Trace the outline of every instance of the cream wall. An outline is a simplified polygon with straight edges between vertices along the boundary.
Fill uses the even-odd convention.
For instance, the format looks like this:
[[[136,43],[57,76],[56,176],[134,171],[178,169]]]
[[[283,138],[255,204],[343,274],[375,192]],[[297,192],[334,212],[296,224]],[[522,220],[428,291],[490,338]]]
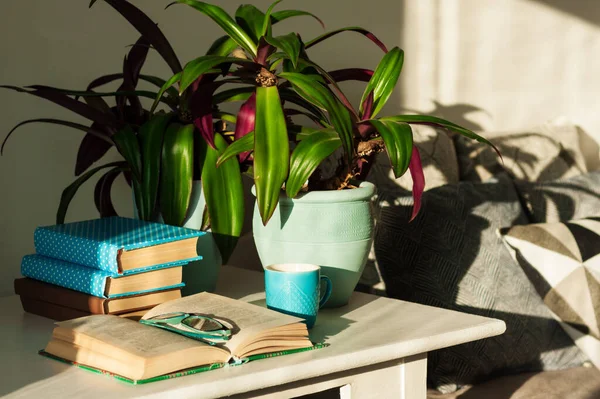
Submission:
[[[402,43],[407,55],[407,63],[404,74],[403,106],[434,113],[461,121],[474,128],[509,130],[520,129],[563,115],[579,125],[598,140],[600,135],[600,8],[597,0],[442,0],[407,0],[404,14],[405,22],[402,32]]]
[[[598,111],[600,84],[600,10],[595,0],[442,0],[309,0],[297,1],[287,0],[280,7],[305,9],[321,16],[330,29],[357,24],[371,30],[389,46],[400,45],[407,53],[397,95],[390,100],[386,110],[396,112],[402,108],[434,113],[476,129],[523,129],[563,114],[578,123],[590,134],[600,139],[600,115]],[[90,11],[87,7],[89,0],[5,0],[0,18],[0,83],[24,85],[33,83],[83,89],[88,81],[99,75],[118,71],[127,46],[137,40],[138,34],[107,5],[99,1]],[[0,198],[0,296],[12,293],[12,280],[19,275],[20,257],[33,251],[32,234],[35,226],[53,223],[61,192],[72,180],[76,152],[81,136],[79,132],[48,126],[30,126],[24,128],[11,139],[0,162],[1,193]],[[219,33],[209,19],[183,6],[162,10],[168,1],[157,0],[133,1],[158,22],[183,62],[201,54]],[[374,68],[382,54],[376,47],[360,36],[348,33],[311,50],[312,57],[330,69],[352,66]],[[38,117],[67,118],[74,121],[81,121],[47,102],[0,90],[0,138],[20,120]],[[72,221],[96,217],[93,201],[93,179],[82,188],[71,205],[67,219]],[[120,180],[112,192],[117,209],[124,215],[132,214],[127,185]],[[319,24],[306,17],[284,23],[291,29],[299,30],[306,39],[320,33]],[[144,71],[166,77],[169,70],[154,53]],[[345,85],[354,101],[361,95],[361,84]],[[229,0],[217,2],[229,11],[233,11],[238,2]],[[265,9],[269,1],[253,2]],[[117,159],[119,155],[112,153],[107,161]],[[245,259],[238,253],[235,259]]]

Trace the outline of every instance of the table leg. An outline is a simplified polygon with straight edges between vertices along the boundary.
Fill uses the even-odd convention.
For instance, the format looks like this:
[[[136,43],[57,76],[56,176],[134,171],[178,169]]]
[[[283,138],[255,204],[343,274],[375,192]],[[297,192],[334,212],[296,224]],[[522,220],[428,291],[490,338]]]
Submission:
[[[355,375],[352,382],[340,388],[340,399],[394,398],[401,399],[426,399],[426,388],[427,354],[420,354],[399,360],[397,364],[393,364],[387,367]]]

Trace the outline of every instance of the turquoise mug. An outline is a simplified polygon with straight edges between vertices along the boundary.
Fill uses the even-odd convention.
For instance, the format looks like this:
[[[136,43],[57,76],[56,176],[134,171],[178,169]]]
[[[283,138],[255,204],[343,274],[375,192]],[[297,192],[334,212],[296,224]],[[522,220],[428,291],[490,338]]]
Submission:
[[[320,275],[320,266],[311,264],[273,264],[265,267],[265,280],[266,302],[267,308],[304,319],[309,329],[313,327],[316,321],[318,310],[324,305],[331,295],[332,287],[331,281],[328,276]],[[321,280],[327,284],[324,294],[320,295]]]

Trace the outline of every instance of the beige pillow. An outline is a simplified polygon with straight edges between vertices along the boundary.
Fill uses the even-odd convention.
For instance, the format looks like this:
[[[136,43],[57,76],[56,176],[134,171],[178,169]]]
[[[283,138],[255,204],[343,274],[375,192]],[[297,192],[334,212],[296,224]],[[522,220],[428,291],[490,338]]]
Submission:
[[[484,181],[504,170],[515,179],[533,182],[538,182],[571,177],[579,175],[587,171],[586,162],[582,151],[580,147],[579,132],[576,126],[562,120],[555,120],[526,130],[507,132],[485,132],[481,134],[495,145],[502,154],[504,161],[504,166],[493,149],[488,146],[463,137],[456,137],[455,142],[460,168],[460,179],[471,181]]]

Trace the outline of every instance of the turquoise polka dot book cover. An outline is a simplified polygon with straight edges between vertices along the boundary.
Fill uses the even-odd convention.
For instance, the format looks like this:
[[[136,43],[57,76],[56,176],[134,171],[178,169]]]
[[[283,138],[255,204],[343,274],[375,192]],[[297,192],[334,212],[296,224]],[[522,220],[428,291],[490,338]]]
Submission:
[[[198,237],[206,234],[202,231],[116,216],[112,217],[48,226],[37,227],[34,234],[34,245],[37,254],[104,271],[114,275],[138,273],[182,264],[201,259],[196,249]]]

